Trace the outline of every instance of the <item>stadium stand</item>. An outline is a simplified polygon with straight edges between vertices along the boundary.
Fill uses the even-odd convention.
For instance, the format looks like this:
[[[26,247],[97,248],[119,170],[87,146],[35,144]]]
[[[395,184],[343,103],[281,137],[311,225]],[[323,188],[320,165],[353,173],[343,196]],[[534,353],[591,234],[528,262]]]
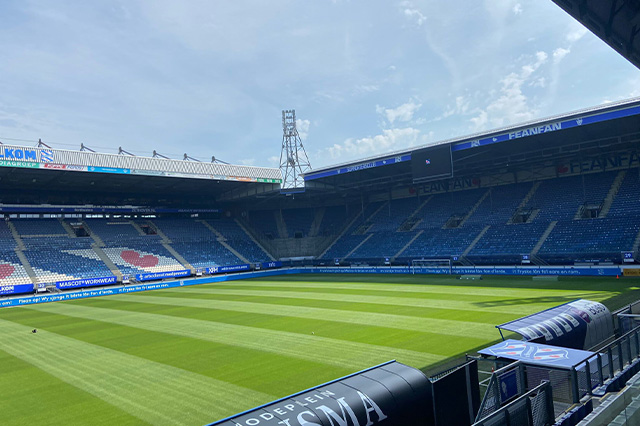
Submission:
[[[405,264],[414,259],[439,259],[458,256],[464,264],[489,265],[520,264],[523,255],[530,255],[536,263],[558,265],[580,263],[621,263],[621,253],[636,250],[640,236],[640,176],[636,169],[580,175],[482,188],[476,188],[373,202],[355,208],[351,205],[275,210],[260,210],[249,212],[248,219],[240,222],[231,217],[202,219],[179,216],[152,217],[148,219],[110,218],[75,220],[87,232],[78,237],[74,233],[70,219],[38,218],[10,218],[0,223],[0,275],[4,275],[2,283],[53,282],[124,274],[128,275],[268,261],[274,258],[255,237],[269,234],[277,241],[282,234],[309,244],[315,238],[323,237],[322,253],[310,251],[322,262],[342,261],[377,264],[388,258],[397,264]],[[582,214],[587,207],[597,209],[594,215]],[[524,210],[528,215],[517,216]]]
[[[246,260],[251,263],[264,261],[269,259],[270,257],[238,224],[234,219],[220,219],[210,222],[213,227],[222,235],[227,245],[241,256],[242,264]]]

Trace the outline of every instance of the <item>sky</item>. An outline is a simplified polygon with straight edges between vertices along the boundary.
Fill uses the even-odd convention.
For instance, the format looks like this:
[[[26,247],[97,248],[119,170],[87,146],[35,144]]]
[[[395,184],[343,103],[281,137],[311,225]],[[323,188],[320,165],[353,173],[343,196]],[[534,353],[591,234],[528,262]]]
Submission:
[[[2,0],[0,8],[0,142],[35,146],[38,139],[57,149],[79,149],[81,142],[99,152],[117,153],[119,146],[136,155],[151,156],[153,151],[180,160],[184,154],[208,162],[214,157],[233,164],[278,167],[282,140],[281,110],[296,109],[298,129],[313,169],[426,144],[628,98],[640,96],[640,71],[549,0],[408,0],[184,0],[94,0],[90,1]]]

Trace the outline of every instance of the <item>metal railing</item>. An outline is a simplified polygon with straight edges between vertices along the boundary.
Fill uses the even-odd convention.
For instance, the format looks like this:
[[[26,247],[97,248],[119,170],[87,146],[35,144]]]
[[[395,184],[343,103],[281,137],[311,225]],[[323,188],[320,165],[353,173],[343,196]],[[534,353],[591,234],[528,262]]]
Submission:
[[[555,420],[553,404],[552,389],[550,382],[545,381],[516,399],[508,403],[497,410],[474,423],[473,426],[545,426],[552,425]]]

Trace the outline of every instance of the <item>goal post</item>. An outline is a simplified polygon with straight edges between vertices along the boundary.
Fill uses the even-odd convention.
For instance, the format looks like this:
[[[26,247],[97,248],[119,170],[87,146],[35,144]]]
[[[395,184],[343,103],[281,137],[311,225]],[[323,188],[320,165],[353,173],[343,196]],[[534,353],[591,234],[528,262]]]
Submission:
[[[425,268],[446,268],[448,274],[452,274],[452,262],[450,258],[445,259],[413,259],[411,262],[411,273],[415,274],[418,269]]]

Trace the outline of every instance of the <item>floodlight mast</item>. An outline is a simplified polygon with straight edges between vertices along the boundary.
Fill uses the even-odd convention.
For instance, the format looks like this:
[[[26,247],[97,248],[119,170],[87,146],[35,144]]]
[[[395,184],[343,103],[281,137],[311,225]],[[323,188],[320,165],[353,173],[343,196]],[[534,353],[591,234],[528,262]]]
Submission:
[[[296,127],[296,117],[295,110],[282,110],[282,117],[283,135],[280,162],[280,169],[283,177],[283,181],[281,185],[281,191],[285,192],[290,191],[298,192],[296,190],[304,191],[304,180],[302,175],[310,171],[311,167],[309,160]]]

